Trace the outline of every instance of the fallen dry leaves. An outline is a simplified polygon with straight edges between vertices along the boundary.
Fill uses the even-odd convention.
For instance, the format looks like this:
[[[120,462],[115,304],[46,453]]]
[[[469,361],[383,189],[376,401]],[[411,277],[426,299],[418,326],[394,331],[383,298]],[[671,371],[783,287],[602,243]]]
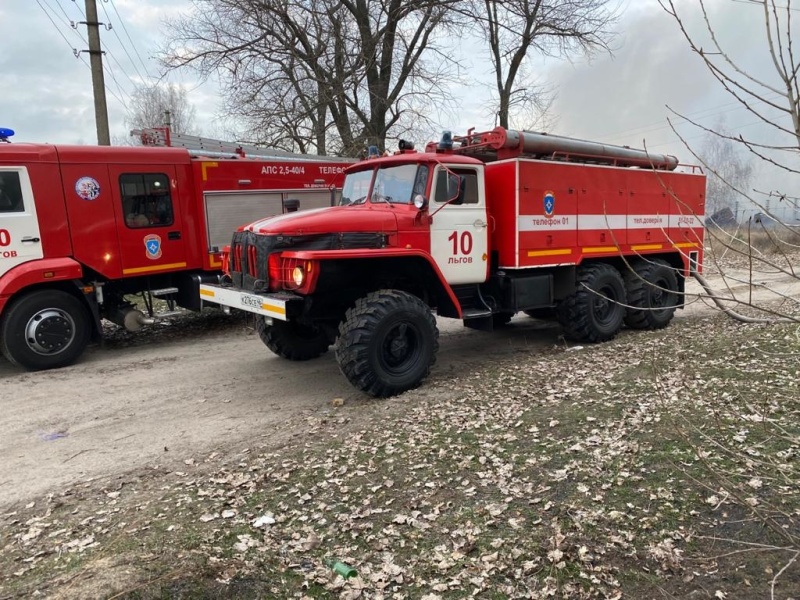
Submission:
[[[659,597],[654,590],[665,589],[677,597],[749,597],[740,592],[754,585],[763,593],[789,556],[763,552],[755,572],[718,556],[747,549],[721,539],[774,547],[791,545],[760,524],[752,508],[789,530],[800,515],[797,493],[799,342],[792,327],[742,327],[716,317],[679,322],[664,332],[625,334],[615,342],[568,352],[563,347],[468,366],[457,377],[434,376],[424,388],[384,402],[339,404],[307,419],[296,444],[276,450],[252,448],[235,456],[186,459],[186,469],[159,476],[142,492],[134,487],[84,492],[80,503],[57,493],[32,506],[4,515],[2,583],[20,595],[63,585],[64,577],[80,577],[80,565],[106,553],[129,551],[148,564],[153,579],[188,561],[201,585],[236,586],[265,597],[412,598],[584,598]],[[174,584],[168,577],[137,591],[145,597],[169,595]],[[355,569],[357,575],[344,579],[327,565],[333,559]],[[797,565],[782,572],[782,581],[797,586]]]

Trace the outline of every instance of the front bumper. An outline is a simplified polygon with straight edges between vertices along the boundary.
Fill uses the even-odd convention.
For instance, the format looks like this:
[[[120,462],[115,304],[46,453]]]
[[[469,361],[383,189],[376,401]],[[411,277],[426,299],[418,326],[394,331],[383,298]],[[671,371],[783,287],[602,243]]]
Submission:
[[[220,285],[206,284],[201,284],[199,293],[203,303],[212,303],[250,312],[269,318],[286,321],[302,308],[303,300],[300,296],[286,292],[265,293],[245,292],[233,287],[224,287]]]

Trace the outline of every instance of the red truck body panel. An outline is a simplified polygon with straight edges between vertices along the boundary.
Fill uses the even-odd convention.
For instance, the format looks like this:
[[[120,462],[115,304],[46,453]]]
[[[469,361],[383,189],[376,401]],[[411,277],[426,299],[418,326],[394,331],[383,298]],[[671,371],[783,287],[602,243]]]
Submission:
[[[523,159],[510,159],[486,164],[487,207],[494,226],[490,235],[490,244],[498,253],[499,267],[505,269],[578,264],[587,258],[693,250],[702,251],[705,179],[701,173],[683,173]]]
[[[329,203],[330,188],[340,188],[346,164],[341,162],[319,162],[276,158],[268,160],[244,158],[192,158],[187,150],[181,148],[133,147],[57,146],[40,144],[5,144],[0,149],[0,167],[7,165],[27,168],[36,205],[44,258],[70,257],[101,276],[111,280],[148,274],[190,270],[216,271],[222,267],[218,250],[209,249],[209,219],[207,197],[222,198],[250,196],[271,190],[279,213],[282,199],[293,194],[317,190],[317,202]],[[121,194],[120,176],[148,172],[164,174],[168,178],[173,209],[172,223],[167,226],[132,228],[127,226]],[[96,197],[81,196],[76,190],[77,182],[88,179],[97,183]],[[147,250],[146,243],[154,235],[159,243],[158,257]],[[270,213],[270,207],[265,206],[259,214]]]

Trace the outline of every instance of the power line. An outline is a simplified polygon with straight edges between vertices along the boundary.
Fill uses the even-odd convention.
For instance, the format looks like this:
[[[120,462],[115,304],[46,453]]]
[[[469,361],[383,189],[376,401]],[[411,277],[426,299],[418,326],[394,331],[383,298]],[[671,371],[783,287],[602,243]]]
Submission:
[[[68,22],[72,22],[72,20],[62,6],[59,0],[55,0],[58,7],[64,15]]]
[[[70,41],[66,37],[61,30],[53,18],[42,3],[42,1],[46,2],[46,0],[39,1],[41,0],[36,0],[37,3],[61,37],[67,43],[71,50],[75,51],[75,49]],[[48,3],[47,7],[51,10],[53,10],[52,8]]]
[[[84,46],[88,45],[88,41],[83,36],[80,32],[77,27],[77,23],[69,16],[61,5],[59,0],[54,0],[56,4],[61,11],[64,15],[72,33],[79,38]],[[42,0],[47,7],[49,9],[55,13],[55,11],[49,3],[48,0]]]
[[[103,64],[104,71],[110,75],[121,97],[124,98],[129,95],[123,88],[118,81],[114,73],[105,61]],[[112,50],[106,48],[105,52],[117,65],[122,72],[135,87],[136,83],[111,51]],[[73,31],[82,41],[84,45],[88,45],[87,41],[80,33],[75,25],[74,21],[70,20],[68,15],[61,5],[59,0],[55,0],[62,12],[67,18],[72,26]],[[120,100],[119,96],[113,95],[116,99]],[[110,88],[106,85],[106,89],[110,92]],[[80,13],[85,17],[83,11]],[[42,0],[46,3],[48,0]],[[124,101],[120,102],[125,105]]]
[[[88,41],[80,34],[75,22],[71,20],[69,16],[61,5],[59,0],[54,0],[71,25],[74,33],[80,38],[84,45],[88,45]],[[127,72],[121,63],[117,59],[115,55],[106,47],[105,52],[117,65],[122,72],[128,79],[135,88],[137,84]],[[104,63],[104,70],[109,73],[117,86],[117,89],[123,97],[128,96],[127,92],[125,92],[108,66]],[[52,9],[47,2],[49,0],[42,0],[47,4],[48,8]],[[85,17],[83,11],[80,13]],[[132,63],[135,69],[136,65]],[[137,72],[140,78],[142,76]],[[110,24],[109,25],[109,29],[111,29]]]
[[[102,8],[104,13],[106,17],[109,22],[109,27],[115,36],[118,40],[120,45],[127,56],[129,60],[140,80],[144,81],[145,78],[142,76],[132,56],[128,51],[126,46],[123,42],[118,33],[116,29],[112,27],[110,23],[111,19],[105,7],[104,3],[101,3]]]
[[[76,56],[86,67],[90,69],[90,65],[89,65],[63,33],[51,15],[40,0],[36,0],[37,3],[58,33],[68,46],[72,52],[76,54]],[[108,91],[123,107],[127,104],[110,89],[106,86]],[[47,5],[50,10],[53,10],[51,6]]]
[[[130,42],[133,49],[148,76],[152,79],[152,76],[150,76],[147,66],[139,53],[136,45],[133,41],[124,22],[119,13],[115,5],[113,0],[108,0],[110,3],[119,21],[123,28],[124,33]]]
[[[83,10],[77,2],[77,0],[72,0],[73,4],[74,2],[76,6],[82,17],[83,18],[85,19],[85,14]]]
[[[131,96],[120,83],[110,65],[106,60],[103,64],[103,70],[108,74],[116,89],[116,93],[107,83],[105,86],[106,90],[123,106],[127,106],[126,98]],[[61,4],[59,0],[54,1],[71,26],[72,31],[81,41],[84,45],[88,45],[87,40],[82,36],[72,20]],[[104,50],[135,88],[137,84],[128,73],[113,53],[108,49]],[[47,0],[41,0],[47,8],[55,14],[55,11]],[[50,19],[64,39],[68,42],[54,21],[51,17]],[[90,66],[79,53],[78,56],[83,63],[88,67]],[[85,18],[83,11],[80,11],[82,16]],[[75,48],[72,48],[73,52],[77,52]],[[134,69],[136,65],[132,62]],[[49,13],[46,12],[49,18]]]
[[[738,3],[753,5],[761,5],[764,3],[760,0],[730,0],[730,1]],[[784,10],[789,10],[797,12],[800,12],[800,9],[787,6],[777,6],[774,8]]]
[[[108,73],[116,86],[121,96],[126,97],[131,95],[124,91],[117,79],[114,72],[111,69],[107,61],[103,61],[103,67],[104,71]],[[127,104],[122,102],[123,106],[127,106]],[[108,89],[108,86],[105,87]],[[116,58],[115,61],[116,63]],[[124,74],[124,69],[123,72]],[[126,74],[127,77],[127,73]]]
[[[106,45],[105,48],[106,48],[104,52],[114,61],[122,72],[127,78],[135,88],[138,85],[128,73],[123,66],[112,52]],[[141,79],[141,76],[137,69],[137,74]],[[136,67],[134,63],[134,69]]]

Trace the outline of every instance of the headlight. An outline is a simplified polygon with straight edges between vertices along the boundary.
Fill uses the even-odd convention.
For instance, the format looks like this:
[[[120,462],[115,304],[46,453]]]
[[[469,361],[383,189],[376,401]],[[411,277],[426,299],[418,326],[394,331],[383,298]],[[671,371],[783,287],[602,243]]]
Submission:
[[[302,266],[298,266],[293,269],[292,273],[292,277],[294,282],[297,287],[301,287],[303,285],[305,278],[305,271]]]

